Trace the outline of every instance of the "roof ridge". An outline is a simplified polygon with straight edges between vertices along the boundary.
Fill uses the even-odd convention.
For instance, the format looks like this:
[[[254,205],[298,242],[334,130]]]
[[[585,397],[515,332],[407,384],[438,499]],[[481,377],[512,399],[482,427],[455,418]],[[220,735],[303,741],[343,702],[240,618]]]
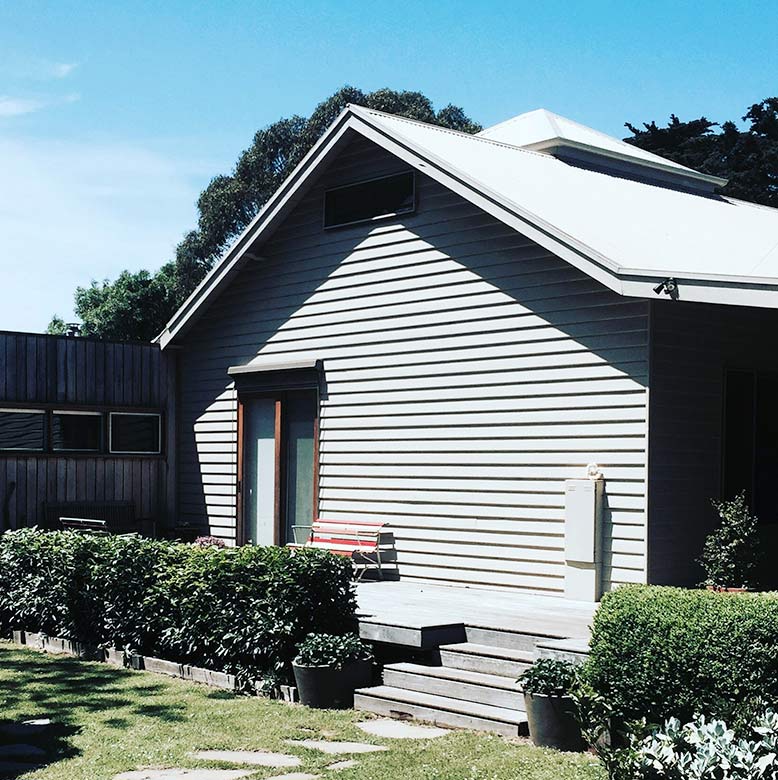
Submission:
[[[506,127],[523,119],[530,114],[542,113],[548,118],[548,115],[552,115],[554,113],[544,108],[536,108],[508,118],[489,127],[483,129],[481,133],[494,130],[502,127]],[[552,120],[548,119],[549,122]]]
[[[419,125],[426,128],[490,144],[496,146],[506,148],[539,157],[543,159],[559,162],[554,156],[513,144],[484,137],[477,134],[473,134],[467,133],[442,126],[432,124],[390,113],[353,104],[347,104],[351,110],[358,109],[355,113],[359,114],[363,111],[376,114],[398,121]]]

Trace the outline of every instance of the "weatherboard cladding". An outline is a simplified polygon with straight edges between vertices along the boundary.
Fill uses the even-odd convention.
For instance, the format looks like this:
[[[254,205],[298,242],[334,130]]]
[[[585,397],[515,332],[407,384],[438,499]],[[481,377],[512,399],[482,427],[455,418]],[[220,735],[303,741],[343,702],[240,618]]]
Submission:
[[[206,516],[214,534],[231,540],[235,533],[237,446],[237,398],[227,369],[258,357],[274,362],[315,358],[323,361],[326,386],[321,408],[320,515],[326,518],[383,520],[390,524],[402,577],[553,592],[563,590],[563,479],[583,476],[587,463],[597,460],[606,475],[605,584],[645,581],[646,406],[648,302],[623,298],[423,175],[418,174],[416,214],[337,230],[322,231],[322,195],[326,187],[406,169],[403,163],[361,138],[355,138],[264,246],[254,249],[264,259],[250,262],[181,341],[179,478],[181,519],[201,523]]]

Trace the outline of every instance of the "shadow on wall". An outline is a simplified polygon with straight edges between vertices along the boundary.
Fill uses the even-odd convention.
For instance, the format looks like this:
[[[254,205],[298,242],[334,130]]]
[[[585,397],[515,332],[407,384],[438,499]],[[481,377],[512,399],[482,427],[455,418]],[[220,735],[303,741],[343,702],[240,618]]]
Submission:
[[[487,400],[559,395],[558,417],[548,424],[587,423],[586,414],[599,408],[624,409],[627,420],[645,421],[643,389],[647,386],[647,301],[625,299],[424,177],[419,177],[418,211],[398,224],[362,225],[315,235],[314,218],[326,179],[298,206],[299,213],[270,242],[256,252],[267,259],[247,267],[186,340],[180,387],[193,387],[182,416],[180,471],[188,475],[182,487],[182,513],[193,520],[205,518],[208,502],[199,470],[214,448],[205,441],[195,444],[194,423],[205,420],[212,400],[229,389],[227,368],[262,355],[283,361],[298,358],[303,351],[334,366],[333,350],[352,347],[352,355],[365,357],[365,368],[375,367],[375,358],[392,352],[396,340],[398,353],[433,352],[421,373],[432,378],[457,369],[461,377],[462,397],[493,411]],[[620,439],[618,449],[645,450],[644,434],[610,435],[606,425],[593,424],[591,437]],[[583,443],[575,457],[584,477],[586,464],[598,456]],[[623,477],[622,483],[643,481],[641,467],[634,467],[635,477]],[[448,203],[445,223],[431,213]],[[233,425],[231,451],[236,459],[236,436]],[[370,284],[367,272],[381,269]],[[466,349],[460,336],[473,335]],[[598,462],[607,478],[609,463]],[[554,403],[537,406],[554,412]],[[467,359],[473,366],[453,368]],[[414,309],[410,325],[402,320]],[[412,347],[400,342],[419,339]],[[606,518],[606,535],[610,524],[610,509]],[[357,250],[364,262],[354,263]],[[513,377],[506,387],[505,371]],[[458,339],[457,347],[445,344]]]

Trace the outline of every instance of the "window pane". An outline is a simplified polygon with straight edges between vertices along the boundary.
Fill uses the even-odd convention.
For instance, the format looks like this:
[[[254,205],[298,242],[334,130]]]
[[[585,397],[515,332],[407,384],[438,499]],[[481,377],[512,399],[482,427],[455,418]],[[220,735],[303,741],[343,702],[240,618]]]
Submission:
[[[276,432],[276,401],[272,398],[251,398],[244,401],[244,434],[245,460],[244,464],[245,496],[244,518],[246,542],[263,545],[271,545],[275,544],[276,464],[275,446]]]
[[[102,416],[93,414],[82,414],[55,412],[52,415],[52,449],[57,450],[84,451],[100,451],[102,442]]]
[[[414,174],[411,172],[329,190],[325,194],[325,211],[324,226],[329,227],[373,219],[377,217],[410,212],[414,207]]]
[[[45,443],[45,414],[41,412],[18,412],[5,410],[0,412],[0,450],[20,450],[43,451]]]
[[[317,412],[317,396],[316,392],[303,391],[296,393],[290,393],[283,407],[285,411],[286,485],[286,499],[283,543],[295,542],[303,537],[302,529],[311,527],[315,509],[313,504],[314,488],[314,431]],[[297,525],[297,536],[293,531]]]
[[[156,414],[136,414],[112,413],[110,417],[111,433],[110,431],[111,452],[118,453],[155,454],[160,453],[160,416]]]

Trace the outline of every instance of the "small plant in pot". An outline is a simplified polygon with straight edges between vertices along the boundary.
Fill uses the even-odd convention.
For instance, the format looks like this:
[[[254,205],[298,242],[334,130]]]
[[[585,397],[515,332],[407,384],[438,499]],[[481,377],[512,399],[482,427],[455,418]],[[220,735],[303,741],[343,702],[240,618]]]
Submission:
[[[534,745],[566,751],[580,751],[585,749],[578,718],[578,712],[571,692],[578,682],[577,666],[569,662],[551,658],[541,658],[519,677],[518,681],[523,689],[530,735]]]
[[[719,527],[706,538],[702,555],[698,561],[705,571],[706,577],[703,583],[708,589],[723,592],[741,592],[755,589],[757,571],[761,558],[761,548],[757,518],[750,512],[745,493],[742,492],[733,499],[721,502],[711,501],[720,518]]]
[[[292,664],[301,703],[314,708],[352,708],[355,689],[371,684],[373,650],[355,634],[336,635],[311,633],[298,647],[298,654]]]

